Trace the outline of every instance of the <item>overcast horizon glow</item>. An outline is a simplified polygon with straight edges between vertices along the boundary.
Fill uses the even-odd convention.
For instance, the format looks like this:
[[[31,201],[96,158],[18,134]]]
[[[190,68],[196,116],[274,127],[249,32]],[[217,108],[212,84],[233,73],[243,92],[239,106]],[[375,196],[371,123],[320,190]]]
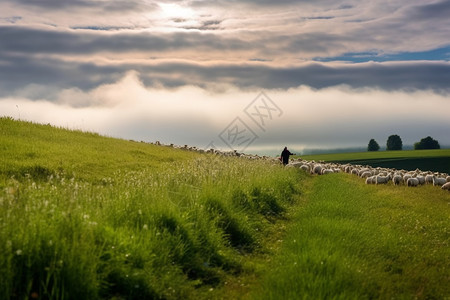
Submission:
[[[427,136],[437,139],[441,145],[450,145],[450,18],[450,1],[328,1],[238,1],[221,0],[163,1],[19,0],[5,0],[0,3],[0,115],[100,133],[120,138],[206,147],[211,141],[217,148],[230,148],[218,137],[237,117],[258,136],[247,148],[256,151],[291,146],[297,149],[363,147],[374,137],[383,146],[389,134],[400,134],[404,145],[410,145]],[[280,109],[261,128],[244,111],[262,92]]]

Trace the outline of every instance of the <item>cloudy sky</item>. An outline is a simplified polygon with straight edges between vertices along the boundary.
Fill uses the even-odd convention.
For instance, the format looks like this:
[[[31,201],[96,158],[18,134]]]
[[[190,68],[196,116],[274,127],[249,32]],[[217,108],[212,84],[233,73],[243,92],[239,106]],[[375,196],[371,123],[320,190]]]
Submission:
[[[404,144],[412,144],[429,135],[444,145],[450,145],[450,1],[396,0],[363,1],[223,0],[160,1],[145,0],[0,0],[0,115],[100,133],[111,136],[138,140],[242,150],[278,149],[286,145],[294,149],[331,147],[336,148],[365,146],[372,137],[384,146],[390,134],[400,134]]]

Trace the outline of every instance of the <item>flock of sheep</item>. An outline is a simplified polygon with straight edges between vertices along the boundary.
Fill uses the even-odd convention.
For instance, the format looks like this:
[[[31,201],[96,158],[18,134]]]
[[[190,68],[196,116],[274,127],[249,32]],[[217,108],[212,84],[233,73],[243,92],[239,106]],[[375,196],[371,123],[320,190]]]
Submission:
[[[329,163],[309,161],[298,159],[299,160],[294,160],[286,167],[295,167],[300,168],[311,174],[323,175],[331,173],[344,172],[358,176],[364,179],[366,184],[386,184],[391,181],[395,185],[399,185],[403,184],[410,187],[414,187],[426,184],[431,184],[434,186],[439,186],[444,190],[450,190],[450,177],[448,174],[429,171],[425,172],[418,169],[414,171],[399,170],[379,167],[375,168],[369,166],[353,165],[347,164],[343,165],[335,163]]]
[[[293,167],[300,168],[312,174],[322,175],[332,173],[344,172],[358,176],[364,179],[366,184],[388,184],[391,180],[394,185],[405,185],[411,187],[415,187],[426,184],[431,184],[435,186],[439,186],[444,190],[450,191],[450,177],[448,174],[428,171],[422,171],[418,169],[414,171],[399,170],[379,167],[375,168],[368,166],[346,164],[328,163],[322,162],[308,161],[301,159],[294,159],[285,167]],[[222,151],[215,149],[204,150],[186,145],[184,146],[177,146],[170,143],[169,147],[177,148],[190,151],[196,151],[202,153],[210,153],[225,156],[233,156],[242,157],[250,159],[259,159],[272,160],[277,163],[280,163],[279,159],[266,156],[250,155],[233,151]],[[155,145],[163,145],[159,142],[156,142]]]

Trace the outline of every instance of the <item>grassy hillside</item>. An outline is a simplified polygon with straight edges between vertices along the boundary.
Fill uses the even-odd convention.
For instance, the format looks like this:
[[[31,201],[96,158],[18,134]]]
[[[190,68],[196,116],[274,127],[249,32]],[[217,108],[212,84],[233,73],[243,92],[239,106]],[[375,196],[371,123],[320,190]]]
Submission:
[[[237,283],[229,290],[225,284],[231,284],[252,273],[252,259],[267,250],[264,245],[276,222],[294,202],[302,175],[294,170],[285,170],[280,166],[265,162],[253,162],[236,158],[222,158],[163,147],[102,137],[94,134],[58,129],[46,126],[0,118],[0,299],[24,299],[31,298],[54,299],[191,299],[218,297],[224,293],[238,293],[245,288]]]
[[[91,180],[100,180],[104,177],[110,176],[116,171],[121,169],[129,171],[147,169],[155,170],[162,167],[166,162],[185,161],[200,156],[196,153],[172,149],[167,147],[160,147],[153,145],[105,137],[99,135],[95,133],[57,129],[47,125],[34,124],[29,122],[20,122],[7,118],[0,118],[0,152],[2,156],[0,163],[0,175],[22,177],[26,174],[36,177],[42,176],[44,179],[49,175],[63,172],[66,176],[74,176],[80,179]]]
[[[303,159],[320,161],[319,160],[342,163],[347,163],[365,165],[370,165],[374,167],[384,167],[400,169],[413,170],[417,168],[425,171],[429,170],[450,173],[450,149],[442,149],[438,150],[415,150],[393,151],[363,152],[327,154],[315,155],[308,155],[302,156]]]

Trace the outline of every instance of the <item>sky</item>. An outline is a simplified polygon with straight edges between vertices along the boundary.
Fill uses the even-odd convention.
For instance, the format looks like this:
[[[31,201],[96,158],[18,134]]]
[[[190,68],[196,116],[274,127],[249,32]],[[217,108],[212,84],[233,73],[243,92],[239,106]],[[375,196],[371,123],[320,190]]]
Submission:
[[[281,150],[286,146],[299,152],[311,148],[366,147],[372,137],[383,147],[389,135],[398,134],[405,145],[411,145],[430,135],[444,145],[450,145],[450,1],[396,0],[363,1],[223,0],[160,1],[143,0],[0,0],[0,115],[73,129],[96,132],[109,136],[142,141],[250,152]]]

